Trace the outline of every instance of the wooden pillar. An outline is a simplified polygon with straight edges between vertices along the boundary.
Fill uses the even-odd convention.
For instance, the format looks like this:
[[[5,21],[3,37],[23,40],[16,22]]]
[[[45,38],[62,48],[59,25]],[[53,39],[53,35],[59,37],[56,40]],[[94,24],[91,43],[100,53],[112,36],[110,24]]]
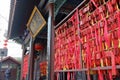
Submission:
[[[33,76],[34,74],[34,79],[32,80],[37,80],[37,74],[38,64],[37,59],[33,60],[35,61],[34,66],[35,64],[34,69],[34,73]]]
[[[47,79],[48,80],[54,80],[54,2],[55,1],[51,0],[49,2],[49,12],[48,23],[48,27],[47,40],[47,54],[48,66]]]
[[[34,41],[32,37],[30,39],[30,48],[29,59],[28,72],[28,80],[33,80],[34,67],[34,60],[33,47]]]

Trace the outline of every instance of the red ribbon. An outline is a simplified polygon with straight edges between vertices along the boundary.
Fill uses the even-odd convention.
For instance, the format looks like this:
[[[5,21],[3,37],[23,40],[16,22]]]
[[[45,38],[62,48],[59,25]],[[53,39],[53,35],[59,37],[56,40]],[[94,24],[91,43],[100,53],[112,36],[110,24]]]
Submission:
[[[111,56],[112,66],[112,74],[115,75],[116,75],[116,69],[115,60],[115,56],[113,52],[110,52]],[[114,51],[115,51],[115,50],[114,49]]]
[[[67,75],[67,80],[70,80],[70,72],[68,72]]]
[[[75,12],[73,16],[72,15],[72,19],[73,25],[74,23],[72,30],[73,28],[73,37],[74,41],[73,39],[74,43],[74,46],[73,44],[74,48],[74,53],[73,54],[74,58],[73,62],[74,60],[75,70],[77,67],[77,62],[76,57],[78,56],[77,53],[77,43],[76,38],[78,35],[76,37],[76,27],[78,27],[77,14],[79,14]],[[78,54],[79,54],[79,53],[78,52]]]
[[[114,12],[111,2],[109,2],[111,1],[107,2],[107,6],[109,13],[113,13]]]
[[[77,65],[77,69],[81,69],[80,60],[81,60],[80,53],[81,55],[80,50],[80,32],[79,31],[80,29],[78,25],[79,23],[79,19],[78,15],[79,17],[78,12],[78,8],[76,11],[77,20],[76,23],[77,28],[76,32],[77,30],[77,38],[76,36],[77,44],[77,53],[76,58],[78,62],[76,63]]]
[[[91,0],[92,4],[93,3],[96,8],[99,6],[96,4],[97,0]]]
[[[109,76],[109,80],[113,80],[112,77],[112,73],[109,69],[108,72]]]
[[[58,38],[59,36],[58,47],[59,45],[58,50],[59,48],[58,57],[59,55],[58,60],[58,64],[59,62],[58,69],[61,70],[62,69],[61,58],[62,46],[61,42],[62,43],[61,37],[62,39],[62,36],[60,32],[61,32],[59,27],[59,35]]]
[[[120,39],[120,12],[118,12],[116,16],[117,17],[117,21],[118,29],[118,39]]]
[[[92,58],[91,54],[89,42],[87,42],[86,45],[86,50],[87,62],[87,68],[89,69],[91,65],[91,56]]]
[[[95,30],[95,39],[96,43],[95,41],[96,45],[97,47],[98,45],[98,37],[96,29],[97,31],[96,27]],[[95,27],[97,26],[93,26]]]
[[[100,67],[98,67],[98,68],[99,80],[104,80],[103,77],[103,75],[100,69]]]
[[[110,35],[108,33],[107,22],[105,18],[104,19],[104,23],[105,21],[104,28],[104,37],[107,44],[108,48],[110,47]]]
[[[118,2],[115,0],[111,0],[112,5],[113,4],[116,4]]]
[[[86,45],[86,51],[87,63],[87,67],[88,71],[87,76],[88,80],[92,80],[90,78],[90,71],[89,70],[91,66],[91,56],[92,58],[91,54],[89,42],[87,42]],[[89,38],[87,33],[87,35],[87,41]]]
[[[71,27],[69,29],[72,32],[70,33],[71,35],[69,36],[71,38],[71,41],[69,42],[69,47],[71,48],[69,50],[70,51],[70,59],[71,61],[70,61],[70,66],[69,66],[69,69],[74,69],[74,65],[76,66],[76,64],[74,64],[75,63],[75,59],[74,58],[75,58],[75,55],[74,55],[75,53],[74,52],[75,52],[75,46],[74,46],[76,44],[74,43],[75,42],[74,39],[76,38],[74,36],[75,35],[75,28],[74,28],[74,15],[67,21],[72,24]],[[73,38],[71,38],[72,36]],[[74,62],[72,63],[72,61]],[[74,65],[73,64],[74,64]],[[71,67],[70,67],[71,66]]]

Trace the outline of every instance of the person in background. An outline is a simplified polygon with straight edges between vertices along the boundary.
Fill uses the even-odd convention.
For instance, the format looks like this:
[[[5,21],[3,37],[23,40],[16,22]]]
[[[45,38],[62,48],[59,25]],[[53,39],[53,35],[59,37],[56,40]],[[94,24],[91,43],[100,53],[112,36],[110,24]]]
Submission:
[[[11,69],[9,67],[7,70],[6,68],[5,75],[5,80],[10,80],[11,74]]]

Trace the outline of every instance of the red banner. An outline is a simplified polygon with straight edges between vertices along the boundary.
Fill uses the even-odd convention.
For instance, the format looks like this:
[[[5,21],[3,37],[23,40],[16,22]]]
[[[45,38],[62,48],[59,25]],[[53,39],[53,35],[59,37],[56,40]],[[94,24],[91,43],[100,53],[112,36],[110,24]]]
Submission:
[[[47,72],[47,61],[43,61],[45,62],[40,62],[40,72],[41,76],[46,76]]]
[[[28,67],[29,55],[25,55],[23,59],[23,72],[22,70],[23,74],[22,72],[22,77],[25,79],[28,73]]]

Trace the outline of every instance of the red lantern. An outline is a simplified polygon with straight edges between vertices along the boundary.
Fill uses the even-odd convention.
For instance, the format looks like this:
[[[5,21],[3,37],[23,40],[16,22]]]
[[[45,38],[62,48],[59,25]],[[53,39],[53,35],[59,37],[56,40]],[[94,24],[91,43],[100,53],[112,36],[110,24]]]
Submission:
[[[36,51],[44,50],[43,49],[43,45],[39,43],[35,43],[35,47],[34,45]]]
[[[7,44],[8,40],[4,40],[4,45],[3,43],[5,49],[6,47],[7,49]]]

